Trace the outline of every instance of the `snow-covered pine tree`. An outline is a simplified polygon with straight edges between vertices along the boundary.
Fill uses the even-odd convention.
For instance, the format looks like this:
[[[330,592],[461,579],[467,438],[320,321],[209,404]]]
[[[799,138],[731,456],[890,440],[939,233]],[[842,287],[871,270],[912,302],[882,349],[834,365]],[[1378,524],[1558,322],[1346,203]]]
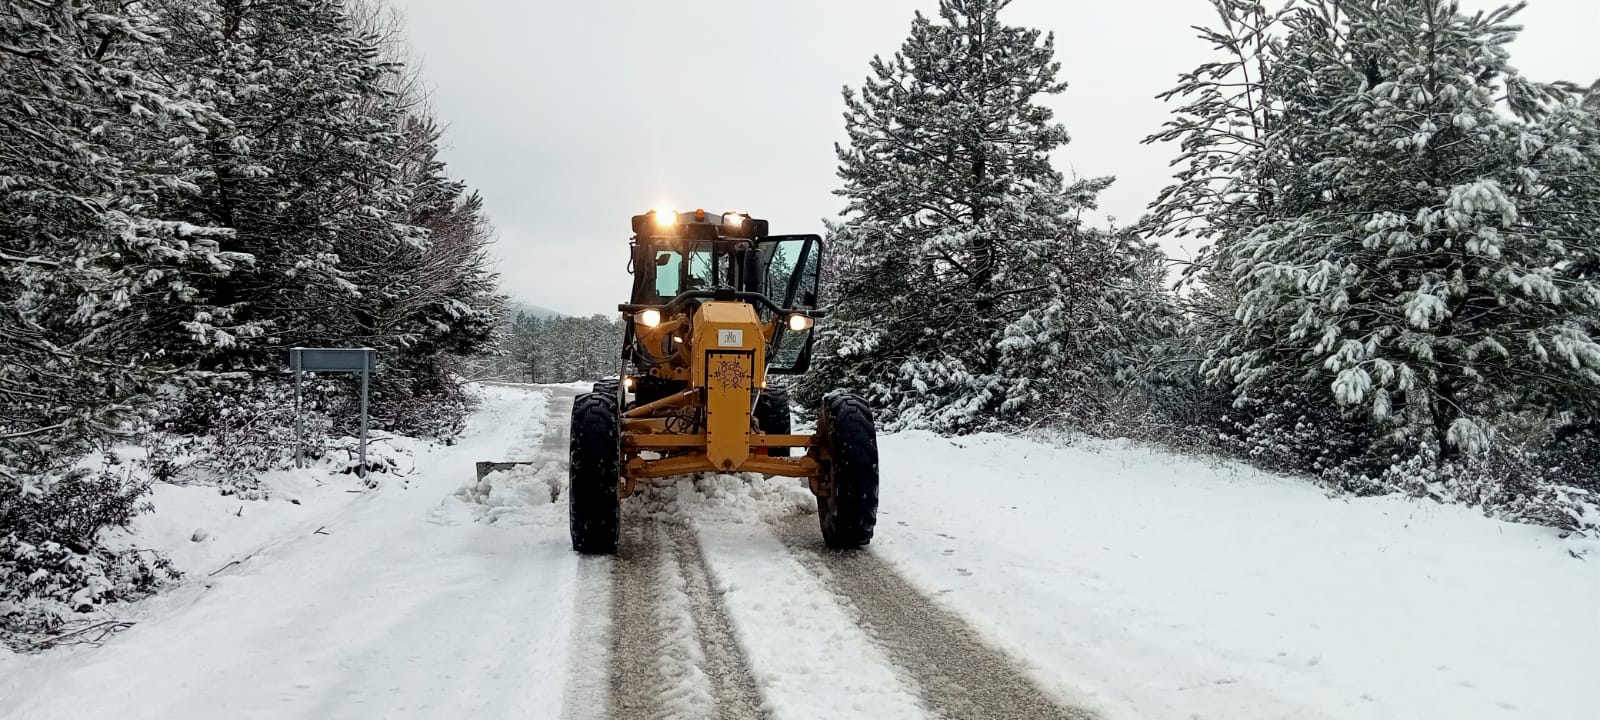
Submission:
[[[152,3],[159,22],[171,31],[158,62],[169,87],[213,106],[228,122],[216,124],[202,141],[181,146],[180,162],[195,173],[202,195],[173,197],[172,209],[198,222],[234,228],[236,235],[226,246],[257,257],[253,273],[199,289],[258,328],[247,337],[218,337],[198,359],[206,367],[250,369],[281,366],[283,348],[355,340],[384,347],[396,339],[376,316],[385,303],[386,261],[421,247],[425,231],[408,223],[408,191],[393,149],[403,144],[401,118],[381,86],[386,69],[376,61],[374,47],[351,30],[338,3],[328,0],[160,0]]]
[[[1066,194],[1054,192],[1034,194],[1031,204],[1015,204],[1006,211],[1016,213],[1015,226],[1025,228],[1031,223],[1045,241],[1025,244],[1028,254],[1014,257],[1015,266],[1029,268],[1036,283],[1046,288],[1000,332],[1001,374],[1007,394],[1001,409],[1006,414],[1028,413],[1033,419],[1046,419],[1101,432],[1119,434],[1134,428],[1116,426],[1130,420],[1130,410],[1143,403],[1150,388],[1146,381],[1158,339],[1173,335],[1179,326],[1176,304],[1163,286],[1166,269],[1166,255],[1131,228],[1103,229],[1083,227],[1078,214],[1094,205],[1094,197],[1110,183],[1110,179],[1075,184]]]
[[[944,429],[971,429],[996,418],[995,412],[1025,413],[1055,385],[1050,375],[1077,363],[1065,354],[1070,346],[1061,301],[1062,265],[1079,229],[1076,219],[1107,181],[1084,181],[1066,187],[1047,156],[1068,141],[1068,134],[1039,99],[1064,91],[1050,35],[1000,22],[1007,0],[943,0],[936,19],[916,14],[908,39],[892,59],[875,58],[861,92],[845,89],[847,146],[837,148],[844,187],[837,192],[849,201],[843,221],[832,228],[832,252],[839,254],[833,313],[822,327],[816,370],[801,382],[800,400],[814,405],[821,394],[837,387],[862,393],[879,408],[889,425],[923,425]]]
[[[112,472],[92,473],[73,468],[89,452],[125,435],[160,383],[176,377],[176,369],[150,337],[170,333],[174,349],[230,331],[226,313],[195,293],[194,284],[247,268],[250,257],[218,248],[226,233],[151,212],[157,193],[193,190],[164,160],[165,152],[141,141],[155,134],[180,144],[199,136],[205,109],[159,91],[131,60],[149,51],[158,36],[140,17],[113,3],[48,3],[0,0],[0,359],[0,608],[0,641],[10,629],[39,630],[58,625],[70,611],[137,592],[156,576],[137,554],[108,552],[97,545],[102,529],[124,523],[134,514],[144,488]]]
[[[403,222],[425,230],[426,241],[403,245],[378,260],[380,271],[370,275],[374,286],[362,290],[364,295],[384,299],[370,311],[371,326],[387,338],[386,374],[375,397],[388,401],[398,422],[391,429],[436,435],[453,431],[466,407],[453,376],[461,357],[481,351],[496,341],[497,321],[503,311],[504,298],[498,294],[496,276],[488,270],[487,244],[491,235],[481,197],[447,175],[445,165],[437,157],[441,133],[434,120],[413,114],[402,119],[402,143],[392,147],[394,165],[399,168],[406,195]],[[445,423],[438,428],[426,420],[431,416]]]
[[[1198,27],[1199,37],[1221,56],[1180,77],[1179,85],[1157,97],[1182,103],[1160,130],[1143,142],[1178,142],[1181,153],[1171,164],[1177,168],[1173,183],[1160,192],[1143,224],[1147,233],[1178,238],[1199,237],[1210,241],[1185,275],[1199,278],[1210,265],[1211,256],[1227,247],[1234,239],[1253,230],[1276,205],[1275,168],[1266,163],[1263,150],[1279,110],[1272,69],[1282,46],[1277,34],[1285,9],[1273,13],[1261,0],[1212,0],[1219,19],[1216,27]]]
[[[358,31],[336,0],[156,0],[148,6],[170,33],[162,55],[150,58],[172,90],[209,103],[223,118],[202,141],[179,146],[179,161],[203,193],[169,198],[171,211],[189,219],[236,230],[227,247],[256,257],[252,272],[223,283],[199,284],[198,291],[231,311],[251,332],[217,336],[208,348],[186,357],[201,367],[218,371],[277,372],[292,345],[364,345],[378,348],[386,366],[373,391],[380,416],[399,423],[391,429],[430,432],[441,428],[413,427],[411,420],[437,416],[414,403],[419,395],[440,395],[458,408],[440,354],[475,349],[489,342],[499,303],[484,265],[483,246],[489,236],[480,201],[446,176],[437,157],[438,127],[407,112],[414,100],[395,93],[396,68],[383,61],[377,38]]]
[[[1600,390],[1600,350],[1591,333],[1600,308],[1600,286],[1572,269],[1589,261],[1598,242],[1591,195],[1597,158],[1592,114],[1565,88],[1528,82],[1509,65],[1506,46],[1515,35],[1514,7],[1468,16],[1444,0],[1341,2],[1307,1],[1293,12],[1277,71],[1296,91],[1280,93],[1282,115],[1259,154],[1267,163],[1276,157],[1311,159],[1280,180],[1278,194],[1293,199],[1292,212],[1276,212],[1238,240],[1220,274],[1239,296],[1233,327],[1207,368],[1213,380],[1233,385],[1242,402],[1260,392],[1297,384],[1343,408],[1356,409],[1437,464],[1460,451],[1484,450],[1495,442],[1497,427],[1513,413],[1554,413],[1592,402]]]

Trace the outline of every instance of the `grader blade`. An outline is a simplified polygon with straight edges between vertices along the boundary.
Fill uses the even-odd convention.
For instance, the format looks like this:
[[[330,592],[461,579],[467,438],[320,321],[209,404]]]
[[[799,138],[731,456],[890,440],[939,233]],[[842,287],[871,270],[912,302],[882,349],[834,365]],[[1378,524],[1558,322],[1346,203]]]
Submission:
[[[476,463],[476,474],[477,480],[481,482],[489,475],[496,472],[507,471],[519,466],[533,464],[533,461],[523,461],[501,462],[481,461]]]

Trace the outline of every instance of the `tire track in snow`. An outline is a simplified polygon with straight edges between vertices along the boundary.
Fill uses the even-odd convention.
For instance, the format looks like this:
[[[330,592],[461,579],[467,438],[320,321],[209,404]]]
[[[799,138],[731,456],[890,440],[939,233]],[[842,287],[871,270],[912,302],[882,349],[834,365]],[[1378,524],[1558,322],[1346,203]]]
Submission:
[[[612,634],[611,614],[596,609],[608,607],[611,601],[611,580],[613,569],[608,558],[579,557],[573,606],[571,610],[570,664],[563,699],[561,717],[567,720],[599,720],[606,717],[607,677],[609,662],[607,638]],[[550,388],[547,404],[547,416],[537,457],[546,461],[553,460],[560,465],[559,474],[565,478],[569,454],[571,412],[578,391],[570,388]],[[558,503],[565,504],[565,484]]]
[[[614,718],[661,718],[741,720],[763,717],[758,689],[710,582],[697,541],[681,520],[634,516],[624,522],[612,577],[611,600],[612,619],[610,715]]]
[[[661,562],[654,521],[622,523],[617,551],[612,561],[610,612],[612,620],[610,650],[610,718],[646,718],[656,716],[664,687],[655,663],[663,641],[654,613],[660,598],[656,568]]]
[[[1085,710],[1059,706],[1022,673],[1008,657],[984,644],[964,622],[923,595],[869,551],[839,552],[824,547],[812,516],[776,522],[775,530],[786,547],[837,596],[859,620],[864,630],[894,663],[903,680],[914,687],[927,707],[942,717],[967,719],[1056,718],[1068,720],[1092,720],[1097,716]]]
[[[613,636],[615,624],[606,609],[611,602],[612,567],[610,558],[582,557],[578,559],[577,588],[571,613],[570,662],[561,716],[565,720],[599,720],[608,717],[607,699],[610,695],[608,676],[611,656],[608,639]]]
[[[740,720],[769,717],[762,709],[760,694],[748,661],[737,641],[719,594],[713,590],[707,564],[698,540],[686,524],[675,522],[665,525],[661,537],[672,544],[674,558],[683,578],[694,627],[698,629],[699,637],[704,656],[702,667],[709,676],[716,703],[715,717],[721,720]]]
[[[546,403],[547,415],[543,425],[538,458],[545,456],[563,458],[567,457],[569,453],[571,414],[576,395],[576,391],[565,388],[557,388],[551,390]]]
[[[767,523],[706,520],[696,517],[692,526],[706,557],[708,570],[759,685],[767,712],[782,720],[811,720],[815,718],[872,718],[876,720],[919,720],[931,716],[913,689],[896,671],[893,660],[863,631],[836,594],[789,552]]]

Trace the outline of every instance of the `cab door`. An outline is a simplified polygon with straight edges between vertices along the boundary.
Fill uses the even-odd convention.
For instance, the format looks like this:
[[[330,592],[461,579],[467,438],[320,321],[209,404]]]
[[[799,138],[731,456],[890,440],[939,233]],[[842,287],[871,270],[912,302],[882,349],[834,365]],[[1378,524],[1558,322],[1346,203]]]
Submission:
[[[762,274],[760,291],[784,309],[813,310],[817,307],[823,244],[819,235],[772,236],[759,239],[756,244],[757,264]],[[795,333],[781,322],[767,353],[768,372],[778,374],[795,374],[803,372],[808,367],[812,350],[814,328]],[[764,309],[762,320],[770,322],[772,313]]]

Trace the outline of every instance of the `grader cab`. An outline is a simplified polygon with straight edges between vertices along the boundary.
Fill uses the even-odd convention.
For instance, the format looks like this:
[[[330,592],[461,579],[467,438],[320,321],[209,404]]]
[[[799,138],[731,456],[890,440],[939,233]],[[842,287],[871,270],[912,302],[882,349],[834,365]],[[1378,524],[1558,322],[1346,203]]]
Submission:
[[[633,217],[630,268],[634,280],[631,301],[619,306],[626,323],[618,380],[603,381],[575,401],[571,426],[569,506],[573,548],[583,554],[609,554],[616,550],[620,526],[620,501],[654,479],[706,472],[766,474],[807,478],[816,497],[823,539],[830,548],[857,548],[869,543],[874,533],[878,496],[878,463],[875,430],[867,403],[852,395],[830,394],[819,410],[816,435],[792,434],[788,395],[773,384],[774,377],[804,372],[811,358],[814,324],[827,314],[817,306],[823,246],[818,235],[768,235],[768,222],[742,214],[657,210]]]

